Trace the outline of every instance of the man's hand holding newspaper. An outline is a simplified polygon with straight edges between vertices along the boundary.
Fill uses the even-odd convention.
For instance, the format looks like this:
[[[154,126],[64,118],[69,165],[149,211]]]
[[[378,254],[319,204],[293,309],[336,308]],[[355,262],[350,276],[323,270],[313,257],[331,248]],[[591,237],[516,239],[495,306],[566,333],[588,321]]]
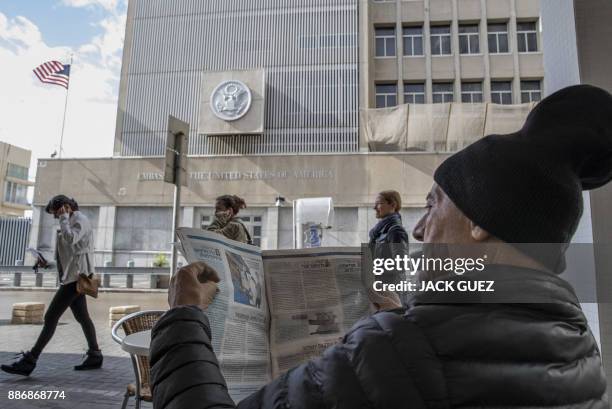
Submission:
[[[181,268],[170,280],[168,295],[168,301],[171,308],[182,305],[197,305],[205,310],[211,304],[218,291],[217,283],[219,283],[220,279],[217,272],[205,263],[200,261],[193,263]]]
[[[219,283],[220,279],[217,272],[205,263],[201,261],[189,264],[181,268],[171,279],[168,294],[168,299],[170,307],[175,307],[181,305],[198,305],[205,310],[212,302],[218,291],[217,283]],[[401,303],[397,294],[390,292],[376,292],[369,288],[368,295],[370,301],[376,311],[393,309],[401,307]]]

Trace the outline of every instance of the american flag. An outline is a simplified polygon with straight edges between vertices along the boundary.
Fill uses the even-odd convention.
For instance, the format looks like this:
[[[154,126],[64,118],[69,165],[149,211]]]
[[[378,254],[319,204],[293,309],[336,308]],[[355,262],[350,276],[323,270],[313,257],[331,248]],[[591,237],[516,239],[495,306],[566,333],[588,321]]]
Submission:
[[[68,89],[70,69],[70,64],[65,65],[57,61],[50,61],[42,64],[34,69],[33,71],[40,81],[44,83],[54,84],[62,86]]]

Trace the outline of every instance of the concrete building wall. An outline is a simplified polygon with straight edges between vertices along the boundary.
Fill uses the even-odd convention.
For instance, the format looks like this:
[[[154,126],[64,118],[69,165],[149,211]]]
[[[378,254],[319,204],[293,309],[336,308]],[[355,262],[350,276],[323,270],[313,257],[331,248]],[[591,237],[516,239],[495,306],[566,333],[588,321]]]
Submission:
[[[191,158],[188,165],[190,180],[183,197],[182,226],[199,228],[209,224],[214,213],[214,199],[224,193],[238,194],[246,200],[248,207],[238,215],[249,219],[247,225],[263,249],[291,248],[293,241],[292,212],[291,202],[297,198],[331,196],[335,205],[333,228],[323,232],[323,246],[357,246],[368,241],[368,232],[377,221],[372,207],[377,192],[391,188],[400,191],[405,207],[402,212],[405,227],[410,231],[422,214],[426,195],[431,186],[433,171],[447,154],[389,154],[305,155]],[[172,187],[160,181],[162,159],[113,158],[109,159],[50,160],[40,161],[36,188],[33,229],[30,246],[41,249],[52,258],[57,221],[42,210],[49,197],[59,191],[76,198],[94,226],[96,265],[125,266],[130,259],[137,266],[150,266],[155,256],[170,251]],[[277,208],[274,199],[279,195],[286,198],[286,206]]]
[[[599,86],[612,93],[612,78],[609,71],[612,66],[612,47],[610,43],[612,36],[612,3],[606,0],[574,0],[575,22],[580,74],[580,82]],[[609,214],[612,207],[612,183],[590,192],[590,208],[592,216],[593,236],[593,242],[605,245],[595,247],[595,263],[597,287],[600,341],[603,364],[608,381],[608,391],[612,390],[612,305],[609,301],[612,290],[612,254],[609,250],[609,243],[612,243],[612,219]]]
[[[541,80],[545,77],[542,39],[538,29],[538,52],[518,53],[517,24],[524,22],[538,22],[540,18],[540,0],[390,0],[385,1],[371,1],[366,5],[369,18],[360,22],[366,26],[361,28],[362,38],[361,45],[369,48],[367,63],[370,67],[367,75],[362,75],[362,91],[367,97],[364,102],[371,108],[376,107],[375,90],[377,84],[394,84],[397,88],[397,104],[405,103],[403,88],[405,83],[425,83],[425,102],[433,102],[432,89],[435,82],[453,82],[454,101],[461,102],[461,82],[478,82],[482,83],[483,101],[491,102],[491,81],[512,81],[512,103],[521,103],[521,80]],[[508,23],[509,53],[489,54],[487,23]],[[478,24],[480,49],[478,54],[461,54],[459,50],[459,26],[465,24]],[[423,56],[405,56],[403,51],[403,27],[423,27]],[[395,28],[396,55],[392,57],[376,57],[375,32],[377,28]],[[431,49],[432,43],[431,28],[440,25],[450,25],[452,51],[450,55],[432,55]]]
[[[199,155],[237,153],[353,152],[358,150],[358,0],[294,0],[290,2],[239,0],[230,2],[190,0],[180,1],[130,0],[127,22],[115,140],[115,156],[163,156],[168,114],[171,114],[191,124],[190,153]],[[211,97],[204,93],[203,72],[262,69],[265,73],[265,122],[263,135],[208,136],[198,132],[200,102]]]
[[[544,67],[546,74],[544,81],[544,88],[548,95],[562,88],[580,83],[580,74],[578,64],[578,57],[573,0],[540,0],[542,11],[541,15],[542,33],[542,41],[544,53]]]

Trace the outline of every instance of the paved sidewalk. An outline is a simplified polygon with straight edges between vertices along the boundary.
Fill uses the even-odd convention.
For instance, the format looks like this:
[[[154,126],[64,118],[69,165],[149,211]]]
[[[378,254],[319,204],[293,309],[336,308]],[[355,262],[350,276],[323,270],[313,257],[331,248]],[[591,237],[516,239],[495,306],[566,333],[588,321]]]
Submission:
[[[63,316],[53,338],[39,359],[37,367],[29,378],[15,376],[0,372],[0,408],[5,409],[40,408],[101,409],[120,408],[126,385],[134,381],[132,365],[128,355],[112,340],[108,323],[108,310],[110,306],[134,304],[140,305],[142,309],[167,309],[166,293],[103,293],[98,300],[88,299],[88,307],[97,331],[97,338],[104,355],[104,364],[102,369],[89,371],[74,371],[73,366],[80,363],[87,346],[80,325],[76,322],[69,309]],[[0,363],[10,363],[17,352],[31,348],[41,329],[42,325],[10,325],[11,305],[16,302],[33,301],[44,302],[47,308],[54,293],[39,291],[2,291],[0,295]],[[48,400],[8,400],[8,391],[29,391],[51,390],[64,391],[66,399]],[[152,409],[151,403],[143,402],[142,409]],[[135,401],[131,398],[128,407],[133,409]]]

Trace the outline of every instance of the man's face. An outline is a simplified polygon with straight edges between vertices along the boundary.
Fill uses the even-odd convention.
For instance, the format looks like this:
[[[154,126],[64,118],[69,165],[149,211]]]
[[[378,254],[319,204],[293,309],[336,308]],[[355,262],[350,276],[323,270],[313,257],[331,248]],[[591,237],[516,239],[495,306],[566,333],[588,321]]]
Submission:
[[[391,214],[396,211],[395,210],[394,206],[388,202],[381,196],[377,196],[374,207],[374,209],[376,213],[376,218],[380,219],[385,217],[390,214]]]
[[[471,233],[471,222],[455,205],[436,183],[427,196],[426,211],[425,215],[419,220],[412,233],[414,238],[425,243],[452,244],[466,244],[474,242]]]

